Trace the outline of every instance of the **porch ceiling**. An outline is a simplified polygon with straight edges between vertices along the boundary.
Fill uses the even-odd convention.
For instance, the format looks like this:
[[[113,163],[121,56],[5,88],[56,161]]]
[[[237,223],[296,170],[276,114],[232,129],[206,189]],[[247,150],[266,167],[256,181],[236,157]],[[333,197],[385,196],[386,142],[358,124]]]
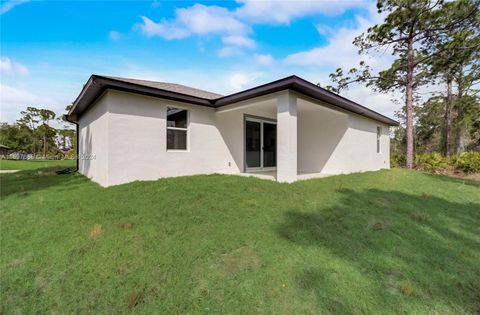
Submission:
[[[266,97],[262,97],[257,99],[253,99],[235,104],[230,105],[221,107],[216,110],[219,113],[233,111],[244,111],[248,112],[248,109],[260,110],[262,112],[268,113],[271,115],[276,115],[277,111],[277,94],[273,94]],[[297,110],[299,113],[308,112],[313,112],[324,111],[341,115],[347,115],[349,113],[339,108],[334,107],[330,104],[310,99],[311,98],[302,97],[302,95],[297,95]]]

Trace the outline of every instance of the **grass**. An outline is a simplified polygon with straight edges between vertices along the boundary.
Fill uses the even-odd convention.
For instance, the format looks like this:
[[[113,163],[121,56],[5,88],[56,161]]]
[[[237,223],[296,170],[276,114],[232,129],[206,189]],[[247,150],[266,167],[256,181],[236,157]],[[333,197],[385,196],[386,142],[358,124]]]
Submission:
[[[43,168],[60,166],[67,167],[75,167],[77,161],[73,160],[6,160],[0,159],[0,170],[30,170]]]
[[[252,178],[217,175],[174,178],[150,182],[137,182],[104,189],[77,174],[55,176],[52,168],[1,175],[1,195],[0,314],[23,313],[260,313],[283,314],[299,313],[384,314],[478,314],[480,310],[480,183],[413,171],[395,170],[346,175],[300,182],[289,185]]]

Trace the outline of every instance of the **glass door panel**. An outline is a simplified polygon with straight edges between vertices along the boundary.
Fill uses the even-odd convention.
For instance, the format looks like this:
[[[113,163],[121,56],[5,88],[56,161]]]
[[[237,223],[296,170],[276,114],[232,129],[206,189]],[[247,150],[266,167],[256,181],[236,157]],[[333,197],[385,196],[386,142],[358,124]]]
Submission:
[[[276,124],[266,123],[268,122],[263,122],[263,167],[276,167]]]
[[[247,119],[246,124],[246,166],[249,168],[257,168],[261,167],[261,122],[249,121]]]

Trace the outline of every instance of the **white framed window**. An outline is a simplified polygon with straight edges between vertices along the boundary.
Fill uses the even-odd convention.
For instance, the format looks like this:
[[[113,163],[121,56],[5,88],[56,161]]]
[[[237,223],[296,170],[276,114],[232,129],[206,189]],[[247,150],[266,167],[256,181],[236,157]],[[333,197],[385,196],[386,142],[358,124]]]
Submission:
[[[377,135],[376,139],[377,149],[377,153],[381,153],[381,144],[380,139],[381,141],[381,134],[382,130],[380,126],[377,126]]]
[[[188,111],[184,109],[179,108],[167,107],[167,150],[178,151],[186,151],[188,147]]]

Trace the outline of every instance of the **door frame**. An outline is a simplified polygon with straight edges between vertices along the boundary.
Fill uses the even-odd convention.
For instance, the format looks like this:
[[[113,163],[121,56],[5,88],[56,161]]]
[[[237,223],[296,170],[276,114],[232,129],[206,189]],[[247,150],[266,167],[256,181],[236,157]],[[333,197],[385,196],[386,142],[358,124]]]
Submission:
[[[243,172],[250,172],[275,171],[277,168],[277,166],[271,167],[263,167],[264,161],[264,153],[263,146],[264,138],[263,136],[264,130],[263,126],[264,122],[271,124],[277,125],[277,120],[275,119],[258,116],[246,114],[244,114],[243,125],[243,156],[244,163]],[[260,123],[260,139],[261,143],[260,158],[260,167],[247,167],[246,154],[246,121],[251,121]],[[275,148],[278,153],[278,148],[277,143]],[[275,163],[276,165],[278,161],[276,159]],[[277,137],[278,131],[276,135]]]

